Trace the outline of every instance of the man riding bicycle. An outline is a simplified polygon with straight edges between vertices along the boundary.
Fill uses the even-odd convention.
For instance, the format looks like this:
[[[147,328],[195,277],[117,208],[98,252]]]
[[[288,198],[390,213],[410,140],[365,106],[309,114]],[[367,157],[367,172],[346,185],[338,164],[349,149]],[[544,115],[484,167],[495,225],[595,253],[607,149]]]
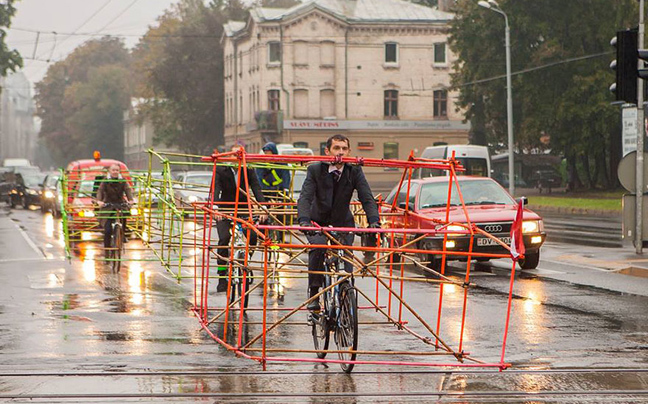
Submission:
[[[103,208],[106,204],[111,205],[117,205],[124,204],[126,199],[129,203],[133,203],[133,198],[131,189],[128,183],[120,174],[120,166],[117,164],[112,164],[108,169],[108,178],[101,183],[97,192],[97,202],[100,208]],[[112,229],[116,214],[114,210],[107,210],[101,209],[103,218],[100,219],[100,223],[104,229],[104,247],[109,248],[112,235]]]
[[[214,181],[214,201],[219,202],[226,202],[218,205],[218,209],[233,214],[234,206],[236,200],[238,177],[237,179],[238,168],[227,166],[217,166]],[[222,219],[217,222],[216,226],[219,239],[218,244],[219,248],[218,253],[220,257],[217,260],[219,281],[217,287],[217,292],[225,292],[228,286],[227,271],[228,267],[227,262],[230,252],[229,248],[231,237],[232,222],[228,219]],[[254,169],[247,167],[247,176],[249,188],[258,202],[263,203],[265,199],[262,193],[261,188]],[[241,217],[247,217],[248,213],[248,199],[245,193],[245,178],[240,178],[240,191],[238,197],[238,215]],[[249,244],[251,246],[255,246],[257,242],[257,233],[251,230]],[[259,216],[259,222],[265,222],[268,217],[264,214]],[[238,151],[242,147],[239,145],[234,145],[231,150]]]
[[[354,217],[350,210],[350,204],[353,192],[357,191],[358,197],[364,209],[370,228],[380,228],[380,222],[378,209],[369,185],[360,166],[343,163],[334,164],[319,162],[309,166],[298,202],[298,221],[301,227],[313,227],[312,221],[319,226],[348,227],[355,227]],[[317,294],[323,283],[324,275],[312,273],[314,271],[323,271],[326,249],[311,248],[309,252],[309,265],[308,286],[309,298]],[[338,134],[328,138],[324,154],[341,158],[349,156],[350,151],[350,143],[348,137]],[[327,238],[324,234],[304,231],[310,244],[327,244]],[[351,233],[341,237],[340,243],[347,245],[353,245],[354,234]],[[320,311],[320,302],[316,299],[307,305],[307,309],[311,311]],[[352,273],[352,264],[345,261],[344,270]]]

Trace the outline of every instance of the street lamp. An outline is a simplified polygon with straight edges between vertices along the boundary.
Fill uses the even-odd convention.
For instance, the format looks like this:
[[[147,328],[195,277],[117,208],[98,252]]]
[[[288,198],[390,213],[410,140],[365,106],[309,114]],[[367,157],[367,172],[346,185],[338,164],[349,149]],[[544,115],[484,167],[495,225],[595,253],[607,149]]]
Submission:
[[[505,38],[506,60],[507,99],[507,115],[508,137],[508,149],[509,157],[508,161],[509,181],[509,191],[513,197],[515,192],[514,163],[513,125],[512,96],[511,73],[510,36],[510,30],[508,20],[506,13],[502,11],[497,2],[494,0],[482,1],[477,2],[479,6],[489,9],[504,16],[505,22]]]

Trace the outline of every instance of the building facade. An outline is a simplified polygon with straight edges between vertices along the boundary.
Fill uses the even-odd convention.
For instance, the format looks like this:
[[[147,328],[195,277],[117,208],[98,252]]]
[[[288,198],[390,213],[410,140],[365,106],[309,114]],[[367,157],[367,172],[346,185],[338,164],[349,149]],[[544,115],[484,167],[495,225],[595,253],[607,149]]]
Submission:
[[[31,84],[21,71],[0,79],[1,94],[0,99],[0,159],[13,158],[26,158],[35,163],[33,159],[37,141],[37,132],[35,122],[35,107],[31,91]]]
[[[454,58],[447,45],[449,23],[453,14],[398,0],[316,0],[287,9],[254,8],[247,22],[230,21],[226,24],[223,38],[225,71],[225,145],[240,141],[248,150],[257,152],[265,141],[273,141],[313,149],[316,154],[323,153],[324,141],[333,134],[340,133],[350,137],[353,156],[406,159],[412,151],[417,156],[426,147],[438,142],[467,143],[469,127],[455,107],[456,93],[449,91],[451,68]],[[380,169],[367,169],[368,177],[375,182],[395,180],[399,173]]]

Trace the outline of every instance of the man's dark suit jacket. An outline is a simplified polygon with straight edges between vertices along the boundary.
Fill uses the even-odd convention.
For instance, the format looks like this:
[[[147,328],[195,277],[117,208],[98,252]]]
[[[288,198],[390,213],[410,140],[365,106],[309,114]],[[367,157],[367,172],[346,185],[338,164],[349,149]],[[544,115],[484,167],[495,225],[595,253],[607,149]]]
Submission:
[[[333,200],[334,184],[333,174],[328,172],[329,164],[319,162],[308,166],[307,175],[302,188],[298,202],[298,219],[299,223],[314,221],[322,226],[355,227],[353,215],[349,209],[350,203],[354,190],[357,190],[358,196],[366,214],[369,223],[374,223],[379,221],[378,209],[370,188],[361,167],[347,164],[345,165],[341,175],[335,200]]]
[[[215,201],[231,202],[235,202],[236,198],[236,190],[237,184],[232,167],[226,166],[217,166],[214,186]],[[259,182],[254,169],[247,168],[247,174],[249,187],[258,202],[265,202]],[[247,206],[247,197],[242,191],[239,195],[239,210]],[[241,177],[241,190],[245,191],[245,178]],[[234,208],[234,204],[225,204],[219,208]],[[241,169],[241,174],[243,177],[244,173]],[[238,170],[235,166],[233,170]]]

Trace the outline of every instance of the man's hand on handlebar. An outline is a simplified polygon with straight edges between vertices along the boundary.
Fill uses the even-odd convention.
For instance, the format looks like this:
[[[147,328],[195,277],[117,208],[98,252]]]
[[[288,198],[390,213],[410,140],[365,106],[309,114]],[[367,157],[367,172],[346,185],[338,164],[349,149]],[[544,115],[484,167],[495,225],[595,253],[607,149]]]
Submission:
[[[306,236],[312,236],[316,235],[317,232],[313,230],[305,229],[300,229],[301,232]],[[303,228],[306,227],[312,227],[312,224],[304,221],[305,222],[300,222],[299,226]]]

